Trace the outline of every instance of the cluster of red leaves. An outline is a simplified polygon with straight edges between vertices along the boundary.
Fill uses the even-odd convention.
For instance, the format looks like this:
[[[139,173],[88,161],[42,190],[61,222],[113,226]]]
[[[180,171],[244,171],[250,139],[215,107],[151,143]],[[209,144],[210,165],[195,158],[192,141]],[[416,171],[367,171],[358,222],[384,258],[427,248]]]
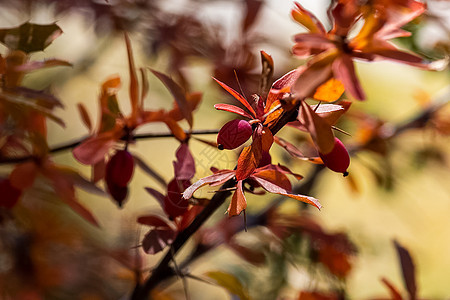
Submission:
[[[49,180],[58,196],[76,212],[91,223],[97,224],[92,214],[79,203],[75,196],[75,184],[98,193],[102,191],[80,176],[76,171],[57,165],[51,160],[47,143],[47,119],[52,120],[64,127],[64,122],[53,113],[54,109],[64,107],[58,99],[46,91],[34,90],[21,86],[23,78],[27,73],[49,67],[58,66],[71,66],[68,62],[56,59],[51,59],[43,61],[29,61],[30,54],[37,51],[42,51],[56,38],[63,32],[56,24],[40,25],[29,23],[25,23],[17,27],[0,30],[0,42],[7,46],[8,52],[5,57],[0,56],[0,73],[1,77],[0,90],[0,133],[1,137],[0,150],[0,159],[5,161],[16,158],[27,157],[31,158],[15,166],[9,177],[1,179],[2,193],[0,207],[12,208],[17,202],[24,191],[32,186],[39,174]]]
[[[165,213],[166,217],[162,217],[161,215],[151,214],[139,217],[137,221],[141,224],[153,227],[145,236],[142,242],[142,246],[145,252],[149,254],[154,254],[162,250],[168,245],[170,245],[178,233],[187,227],[201,211],[203,207],[199,205],[191,205],[182,195],[185,189],[191,184],[191,180],[195,174],[195,162],[187,143],[182,143],[176,151],[176,156],[177,160],[173,162],[174,168],[174,178],[167,184],[165,195],[154,189],[149,187],[146,188],[147,192],[155,198]]]
[[[111,196],[121,205],[127,194],[127,186],[132,176],[132,156],[126,167],[130,170],[130,177],[120,183],[112,183],[111,177],[118,177],[123,171],[121,167],[116,168],[108,167],[113,165],[111,162],[116,155],[123,152],[116,152],[111,155],[111,150],[121,141],[125,143],[125,149],[134,141],[134,130],[143,125],[154,122],[164,122],[178,140],[182,142],[187,140],[188,136],[178,123],[182,120],[186,120],[192,130],[193,122],[192,113],[200,102],[202,94],[198,93],[190,93],[185,90],[165,74],[152,70],[153,74],[167,87],[175,99],[174,106],[171,110],[148,110],[144,108],[144,100],[148,92],[146,69],[140,68],[141,80],[141,88],[139,88],[139,82],[134,62],[131,45],[128,35],[124,34],[127,48],[130,79],[129,94],[131,113],[127,116],[121,112],[117,99],[117,93],[120,86],[120,77],[117,76],[109,79],[103,83],[99,99],[100,109],[100,121],[97,129],[94,133],[87,110],[80,103],[79,107],[81,115],[86,125],[93,134],[73,150],[73,155],[81,163],[93,166],[93,181],[96,182],[105,177]]]
[[[401,29],[401,27],[420,15],[425,11],[425,3],[413,0],[384,1],[380,0],[363,2],[355,0],[335,0],[329,7],[328,14],[332,19],[332,27],[328,32],[322,23],[312,14],[296,2],[296,7],[292,12],[292,16],[295,20],[306,28],[309,32],[295,35],[294,55],[301,57],[311,57],[307,65],[307,70],[300,75],[293,87],[295,93],[306,96],[305,91],[305,85],[309,86],[315,82],[323,82],[332,77],[336,78],[344,84],[346,90],[355,98],[361,100],[365,99],[365,95],[355,72],[353,60],[358,59],[366,61],[372,61],[380,59],[387,59],[416,66],[426,67],[422,64],[422,59],[416,55],[401,51],[388,40],[395,38],[407,36],[411,34]],[[359,32],[353,37],[351,31],[361,19],[363,24]]]

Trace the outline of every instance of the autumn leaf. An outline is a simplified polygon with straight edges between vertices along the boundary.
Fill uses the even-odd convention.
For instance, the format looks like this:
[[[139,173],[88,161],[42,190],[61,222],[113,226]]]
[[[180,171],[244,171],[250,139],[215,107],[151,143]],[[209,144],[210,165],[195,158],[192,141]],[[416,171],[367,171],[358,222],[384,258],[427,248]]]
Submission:
[[[26,22],[17,27],[6,29],[0,29],[0,42],[2,43],[11,50],[20,50],[29,53],[38,51],[42,51],[54,41],[62,32],[61,28],[54,23],[45,25],[42,25]]]

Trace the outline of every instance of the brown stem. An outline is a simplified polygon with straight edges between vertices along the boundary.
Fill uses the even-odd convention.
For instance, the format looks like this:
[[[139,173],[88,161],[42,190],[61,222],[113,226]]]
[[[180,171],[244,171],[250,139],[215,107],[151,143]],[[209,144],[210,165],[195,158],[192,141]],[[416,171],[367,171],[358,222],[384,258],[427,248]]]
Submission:
[[[73,142],[52,148],[49,151],[49,153],[56,153],[61,152],[72,149],[79,145],[90,136],[86,136]],[[148,133],[146,134],[138,134],[133,136],[133,140],[149,139],[156,138],[161,138],[174,137],[173,133]],[[0,157],[0,164],[14,164],[23,162],[29,160],[33,158],[33,156],[28,155],[26,156],[16,157],[12,158]],[[186,131],[186,134],[191,135],[202,135],[217,134],[219,130],[195,130],[191,132]]]

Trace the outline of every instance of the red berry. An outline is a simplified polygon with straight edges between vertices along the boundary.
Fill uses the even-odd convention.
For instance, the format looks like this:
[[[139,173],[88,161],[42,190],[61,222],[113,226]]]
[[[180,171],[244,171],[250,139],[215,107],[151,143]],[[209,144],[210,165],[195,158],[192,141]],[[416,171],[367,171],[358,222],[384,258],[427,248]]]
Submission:
[[[236,119],[228,122],[221,128],[218,134],[217,138],[217,142],[219,146],[219,149],[234,149],[238,147],[248,140],[251,136],[253,131],[250,123],[244,120],[240,120]]]
[[[0,207],[5,207],[3,208],[11,209],[18,201],[21,195],[22,191],[12,186],[9,179],[0,179],[0,194],[1,192],[0,201]]]
[[[128,187],[126,186],[119,186],[114,183],[107,178],[106,181],[108,189],[108,190],[110,194],[118,205],[120,207],[122,207],[123,203],[127,196],[128,192]]]
[[[348,153],[343,143],[339,139],[335,137],[334,147],[331,152],[327,154],[323,154],[319,152],[319,154],[325,166],[331,170],[339,173],[343,173],[345,177],[348,174],[347,169],[350,163],[350,158]]]
[[[106,175],[107,179],[116,185],[121,187],[125,187],[129,182],[133,174],[134,168],[134,160],[132,155],[128,151],[124,150],[119,150],[114,154],[108,162],[106,166]]]

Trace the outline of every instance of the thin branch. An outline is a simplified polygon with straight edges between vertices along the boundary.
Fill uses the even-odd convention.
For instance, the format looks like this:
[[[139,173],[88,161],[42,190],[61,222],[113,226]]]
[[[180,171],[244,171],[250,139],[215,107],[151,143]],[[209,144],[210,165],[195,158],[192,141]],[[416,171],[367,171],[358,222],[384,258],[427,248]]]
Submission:
[[[49,153],[53,154],[66,151],[74,148],[81,144],[85,140],[91,136],[85,136],[80,139],[66,144],[65,144],[49,149]],[[135,140],[151,139],[158,138],[163,138],[174,137],[173,133],[146,133],[144,134],[137,134],[133,136],[134,141]],[[29,160],[34,157],[30,155],[25,156],[8,158],[6,157],[0,157],[0,164],[14,164],[23,162]],[[190,132],[189,131],[185,131],[187,135],[206,135],[217,134],[220,130],[195,130]]]

